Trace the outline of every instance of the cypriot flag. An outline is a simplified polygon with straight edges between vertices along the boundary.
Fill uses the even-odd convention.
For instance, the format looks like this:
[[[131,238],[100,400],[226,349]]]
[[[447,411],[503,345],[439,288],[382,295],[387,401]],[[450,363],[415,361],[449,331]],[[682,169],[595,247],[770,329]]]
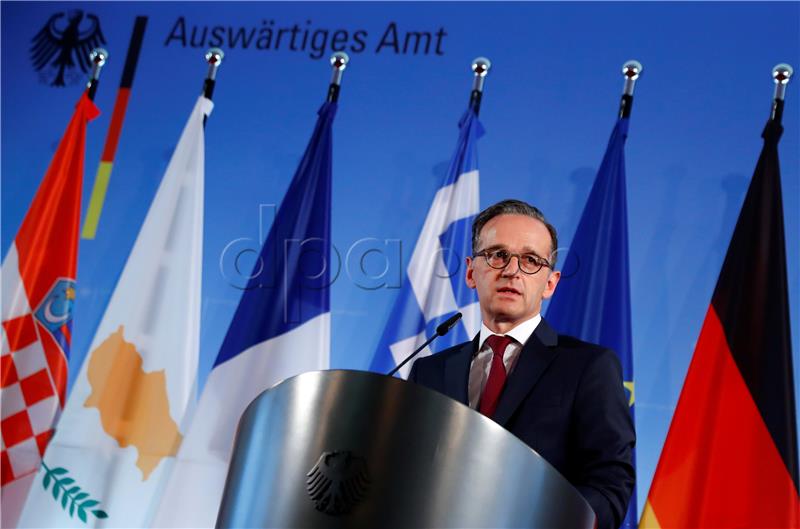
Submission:
[[[148,527],[155,502],[183,438],[180,427],[188,407],[193,406],[198,358],[202,258],[204,179],[204,118],[214,106],[210,100],[200,96],[190,116],[97,331],[84,364],[72,390],[55,435],[44,456],[43,463],[22,514],[19,527]]]

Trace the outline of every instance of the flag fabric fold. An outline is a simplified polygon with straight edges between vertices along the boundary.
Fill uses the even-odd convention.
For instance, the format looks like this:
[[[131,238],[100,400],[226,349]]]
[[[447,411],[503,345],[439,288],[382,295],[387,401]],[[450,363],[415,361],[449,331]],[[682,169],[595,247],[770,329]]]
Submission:
[[[158,495],[182,440],[181,428],[187,408],[193,406],[199,350],[200,304],[202,273],[204,184],[204,119],[213,109],[212,101],[200,96],[192,110],[95,335],[79,375],[74,384],[57,432],[48,448],[37,481],[42,482],[29,495],[19,527],[83,527],[88,526],[146,527],[151,523]]]
[[[84,92],[79,100],[72,117],[2,265],[2,342],[0,381],[2,392],[2,448],[0,452],[0,477],[2,489],[2,527],[15,525],[29,488],[65,402],[75,293],[79,226],[87,123],[99,115],[99,110]]]
[[[784,228],[778,150],[782,126],[770,119],[762,135],[764,143],[717,282],[648,495],[640,526],[649,528],[752,527],[800,527],[800,502],[798,498],[798,460]]]
[[[459,310],[464,318],[448,333],[422,352],[421,356],[430,355],[434,346],[438,350],[470,340],[480,329],[480,314],[476,292],[465,285],[464,268],[465,258],[472,255],[471,226],[475,216],[479,213],[479,180],[477,150],[477,141],[485,132],[474,109],[468,109],[459,121],[459,139],[445,178],[432,203],[408,265],[405,278],[371,363],[370,370],[387,373],[435,332],[436,327]],[[407,377],[411,367],[410,362],[400,370],[401,377]]]
[[[562,268],[562,277],[547,310],[546,319],[558,332],[609,348],[616,352],[621,362],[623,379],[632,417],[634,412],[634,398],[627,209],[624,147],[628,134],[629,118],[620,118],[614,127],[603,159]],[[637,526],[636,494],[634,490],[630,500],[628,510],[622,527],[633,528]]]
[[[263,391],[284,379],[304,372],[328,368],[330,337],[330,302],[329,298],[331,210],[332,126],[338,104],[329,101],[319,110],[317,124],[301,161],[277,214],[238,306],[202,394],[169,482],[164,492],[153,527],[214,527],[220,503],[238,420],[248,404]]]

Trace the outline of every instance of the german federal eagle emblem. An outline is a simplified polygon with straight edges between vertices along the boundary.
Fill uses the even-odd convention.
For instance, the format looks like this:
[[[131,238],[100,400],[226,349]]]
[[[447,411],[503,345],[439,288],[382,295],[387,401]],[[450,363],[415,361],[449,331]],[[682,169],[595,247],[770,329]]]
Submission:
[[[317,510],[332,515],[338,515],[345,514],[351,511],[354,505],[363,499],[369,485],[369,479],[366,462],[363,458],[354,455],[348,451],[335,451],[331,452],[323,452],[315,465],[307,474],[307,491]]]
[[[90,53],[93,49],[107,43],[102,33],[98,17],[93,14],[84,14],[82,10],[75,9],[63,12],[52,15],[42,29],[33,37],[30,52],[30,57],[35,69],[43,74],[42,79],[46,78],[51,69],[55,75],[50,86],[65,86],[65,71],[74,69],[76,64],[84,74],[88,73],[91,64]]]

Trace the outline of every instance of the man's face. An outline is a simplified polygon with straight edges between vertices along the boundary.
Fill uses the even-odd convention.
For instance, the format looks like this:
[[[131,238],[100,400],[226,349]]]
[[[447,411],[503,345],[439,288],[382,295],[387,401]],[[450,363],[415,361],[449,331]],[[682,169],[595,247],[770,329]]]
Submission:
[[[504,269],[491,268],[483,256],[472,258],[467,258],[466,282],[469,287],[477,289],[483,321],[497,333],[496,323],[508,330],[540,312],[542,300],[552,296],[561,274],[544,267],[535,274],[526,274],[519,269],[518,258],[513,257]],[[546,227],[541,221],[525,215],[498,215],[485,224],[479,235],[479,251],[501,249],[516,254],[534,254],[549,261],[551,256],[551,237]]]

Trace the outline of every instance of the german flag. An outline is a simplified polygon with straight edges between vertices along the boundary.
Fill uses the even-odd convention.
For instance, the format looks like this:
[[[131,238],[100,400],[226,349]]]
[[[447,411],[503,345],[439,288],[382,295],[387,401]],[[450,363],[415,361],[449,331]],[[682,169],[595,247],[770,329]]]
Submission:
[[[762,134],[764,145],[732,237],[652,483],[640,526],[650,528],[800,527],[800,502],[798,498],[798,459],[783,216],[778,153],[777,145],[783,130],[779,120],[770,119]]]
[[[147,16],[136,16],[134,27],[127,53],[120,85],[115,103],[107,136],[100,163],[97,170],[90,200],[80,238],[91,240],[95,238],[111,174],[116,153],[120,138],[142,44],[147,22]]]

